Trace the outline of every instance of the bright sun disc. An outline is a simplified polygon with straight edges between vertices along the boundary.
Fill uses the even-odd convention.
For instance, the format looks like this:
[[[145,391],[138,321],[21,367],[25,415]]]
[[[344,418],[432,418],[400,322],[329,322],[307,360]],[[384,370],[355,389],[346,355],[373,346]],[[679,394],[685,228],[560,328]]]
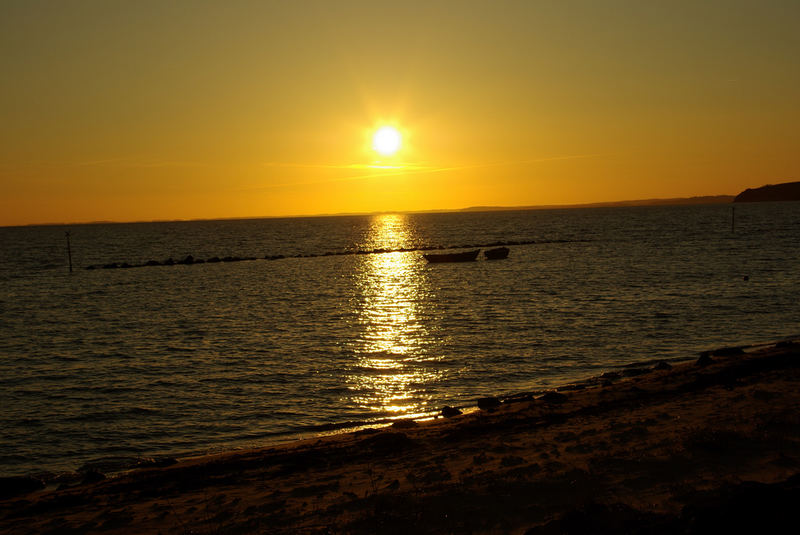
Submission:
[[[388,156],[397,152],[401,144],[401,134],[394,128],[386,126],[379,129],[373,136],[373,149],[379,153]]]

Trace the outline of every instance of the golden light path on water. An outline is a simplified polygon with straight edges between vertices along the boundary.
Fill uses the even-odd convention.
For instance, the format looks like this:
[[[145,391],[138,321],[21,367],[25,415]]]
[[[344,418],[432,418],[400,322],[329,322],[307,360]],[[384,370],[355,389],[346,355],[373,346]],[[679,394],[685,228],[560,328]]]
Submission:
[[[363,256],[362,270],[357,276],[360,335],[354,346],[358,361],[355,369],[359,371],[349,378],[352,401],[361,407],[380,413],[387,418],[420,417],[424,415],[423,404],[430,396],[425,386],[440,379],[443,372],[434,365],[438,357],[430,353],[438,339],[428,328],[429,319],[435,312],[432,288],[426,275],[426,264],[418,252],[397,252]],[[373,248],[398,248],[408,241],[410,231],[406,215],[379,215],[373,220],[369,242]]]

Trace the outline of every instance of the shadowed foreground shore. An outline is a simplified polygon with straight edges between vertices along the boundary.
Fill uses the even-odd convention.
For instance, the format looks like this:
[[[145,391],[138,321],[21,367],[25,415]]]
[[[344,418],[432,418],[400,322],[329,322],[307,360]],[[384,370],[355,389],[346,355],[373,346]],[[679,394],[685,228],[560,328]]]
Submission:
[[[251,451],[184,460],[170,467],[142,469],[117,478],[0,500],[0,532],[9,533],[439,533],[701,533],[720,531],[792,532],[798,525],[794,508],[800,501],[800,343],[783,342],[765,347],[721,350],[680,365],[661,364],[636,377],[605,377],[601,384],[534,397],[522,395],[505,400],[497,407],[427,423],[399,422],[392,427],[314,439]]]

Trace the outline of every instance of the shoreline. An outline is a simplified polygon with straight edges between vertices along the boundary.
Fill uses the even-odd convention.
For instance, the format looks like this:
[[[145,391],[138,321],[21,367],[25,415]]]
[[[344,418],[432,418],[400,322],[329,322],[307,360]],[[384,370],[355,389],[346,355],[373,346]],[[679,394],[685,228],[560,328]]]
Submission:
[[[0,532],[39,533],[45,532],[116,533],[163,532],[300,533],[447,532],[502,533],[561,533],[566,519],[629,524],[679,532],[690,511],[715,496],[717,509],[728,507],[727,496],[749,481],[763,493],[795,496],[800,486],[800,418],[795,412],[800,403],[800,343],[796,340],[704,352],[698,360],[671,364],[637,363],[594,379],[590,384],[564,385],[543,395],[524,393],[485,400],[483,408],[457,416],[426,421],[399,420],[388,426],[312,437],[250,449],[192,457],[134,470],[109,479],[98,473],[60,489],[9,495],[6,488],[0,502]]]
[[[29,470],[16,473],[0,473],[0,480],[7,478],[32,478],[44,482],[44,489],[53,490],[63,484],[74,484],[82,480],[87,471],[98,471],[108,478],[119,476],[140,468],[193,458],[264,449],[311,439],[356,432],[371,428],[383,429],[398,421],[413,420],[419,422],[426,422],[442,417],[441,408],[416,415],[397,417],[386,416],[377,418],[312,424],[296,430],[274,432],[252,442],[239,445],[233,442],[196,450],[180,450],[152,452],[141,455],[116,455],[94,458],[64,469],[50,469],[34,467]],[[568,391],[599,384],[604,380],[636,376],[636,372],[625,375],[627,370],[645,369],[659,362],[678,363],[689,361],[696,357],[672,355],[619,364],[610,365],[601,373],[562,383],[549,388],[511,392],[496,393],[491,396],[503,401],[539,396],[549,391]],[[466,414],[479,410],[477,397],[452,406]],[[743,348],[753,348],[771,345],[777,342],[758,342],[739,345]],[[799,334],[782,338],[781,340],[800,339]]]
[[[63,484],[74,484],[81,481],[87,472],[100,472],[107,478],[117,477],[138,469],[195,458],[237,453],[274,447],[312,439],[358,432],[367,429],[384,429],[399,421],[428,422],[442,417],[441,408],[410,416],[396,417],[385,416],[373,419],[354,420],[312,424],[298,430],[275,432],[250,444],[237,445],[230,443],[209,447],[205,449],[154,452],[141,455],[121,455],[95,458],[69,469],[49,469],[35,468],[19,473],[0,473],[0,480],[7,478],[33,478],[45,484],[40,490],[54,490]],[[646,359],[623,364],[610,365],[601,373],[570,381],[566,381],[553,387],[517,392],[496,393],[492,396],[503,402],[538,396],[550,391],[569,391],[598,385],[605,380],[614,380],[636,376],[639,369],[645,369],[660,362],[677,363],[690,361],[696,357],[671,356]],[[466,415],[479,410],[477,398],[452,406]],[[772,345],[777,342],[760,342],[737,346],[744,348],[754,348]],[[800,335],[784,337],[780,340],[800,339]]]

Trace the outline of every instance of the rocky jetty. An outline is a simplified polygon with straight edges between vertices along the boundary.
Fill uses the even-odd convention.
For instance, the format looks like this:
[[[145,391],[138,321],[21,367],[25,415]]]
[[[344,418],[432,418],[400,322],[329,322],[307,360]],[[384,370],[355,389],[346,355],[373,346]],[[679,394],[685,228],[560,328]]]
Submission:
[[[441,245],[424,245],[417,247],[411,247],[392,249],[384,249],[386,248],[333,251],[305,254],[297,254],[290,256],[279,254],[272,255],[268,254],[263,257],[264,260],[279,260],[287,258],[310,258],[345,255],[358,255],[381,254],[397,252],[428,251],[466,248],[500,247],[494,251],[500,251],[501,255],[493,258],[505,258],[508,254],[508,246],[542,244],[587,242],[591,240],[584,239],[572,240],[536,240],[507,241],[499,241],[483,244]],[[234,262],[260,260],[255,257],[223,256],[225,257],[214,256],[205,260],[189,254],[182,259],[177,261],[171,257],[163,261],[149,260],[143,263],[116,262],[90,265],[86,266],[87,270],[149,267],[160,266],[188,266],[202,264],[213,264],[223,262]]]

